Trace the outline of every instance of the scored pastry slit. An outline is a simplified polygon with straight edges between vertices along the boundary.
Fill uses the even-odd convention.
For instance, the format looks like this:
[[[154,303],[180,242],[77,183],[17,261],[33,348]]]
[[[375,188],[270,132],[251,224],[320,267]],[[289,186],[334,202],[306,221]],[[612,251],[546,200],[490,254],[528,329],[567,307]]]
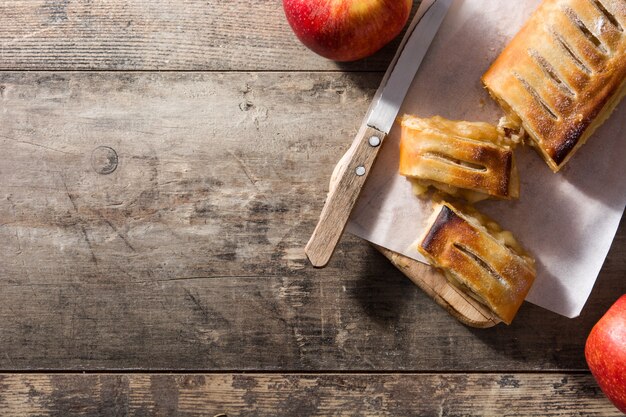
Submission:
[[[529,52],[526,55],[520,58],[520,66],[519,71],[513,71],[516,77],[533,97],[536,102],[543,107],[549,117],[556,121],[560,120],[572,103],[576,98],[576,90],[569,92],[555,72],[554,76],[558,82],[546,73],[552,69],[543,67],[542,62],[543,55],[535,56]],[[545,60],[544,65],[552,68],[552,65]]]
[[[600,49],[609,57],[614,54],[622,36],[623,32],[619,23],[615,18],[600,2],[592,0],[586,0],[573,5],[570,9],[570,17],[589,40]]]
[[[443,163],[452,165],[466,169],[481,172],[487,172],[487,166],[477,164],[469,161],[461,160],[445,154],[437,152],[428,152],[424,152],[422,156],[423,158],[432,159],[439,161]]]
[[[557,42],[578,67],[586,73],[590,75],[592,71],[584,62],[580,56],[574,52],[574,49],[556,30],[552,29],[551,32]]]
[[[530,47],[528,50],[529,55],[533,58],[546,75],[556,83],[557,87],[561,89],[564,93],[570,96],[574,96],[575,94],[571,86],[565,81],[563,77],[558,74],[557,71],[547,59],[536,50]]]
[[[594,5],[606,18],[615,28],[621,32],[625,31],[624,30],[624,29],[621,25],[616,18],[616,16],[608,10],[604,4],[598,0],[590,0]]]
[[[458,243],[454,243],[454,247],[465,255],[478,265],[485,271],[494,278],[502,285],[508,287],[509,285],[505,278],[501,275],[485,260],[465,246]]]
[[[600,48],[595,44],[599,42],[594,35],[588,36],[582,28],[586,28],[571,9],[564,8],[556,11],[554,18],[556,31],[560,34],[561,38],[566,41],[571,49],[575,54],[590,70],[593,73],[603,68],[606,62],[607,56],[606,50]],[[579,1],[589,1],[587,0],[576,0]]]
[[[521,84],[532,97],[537,104],[538,103],[548,116],[555,120],[559,119],[556,110],[552,108],[542,96],[538,92],[532,84],[526,79],[518,73],[514,71],[513,74],[514,76]]]
[[[581,18],[575,11],[568,7],[565,7],[563,10],[565,14],[571,21],[581,32],[602,54],[606,55],[610,54],[607,48],[598,38],[585,24],[581,19]]]
[[[589,38],[593,35],[597,41],[601,43],[607,59],[610,59],[616,52],[619,53],[619,45],[624,34],[623,29],[619,23],[612,14],[610,14],[606,8],[601,8],[602,4],[592,0],[588,0],[581,3],[573,10],[579,20],[586,29],[585,35]],[[593,44],[597,43],[591,38]]]

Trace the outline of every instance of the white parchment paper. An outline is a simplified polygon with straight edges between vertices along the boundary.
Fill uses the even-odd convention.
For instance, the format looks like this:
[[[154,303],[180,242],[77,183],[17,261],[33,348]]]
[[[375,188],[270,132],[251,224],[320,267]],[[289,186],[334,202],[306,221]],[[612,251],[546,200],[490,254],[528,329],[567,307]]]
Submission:
[[[539,155],[527,146],[515,151],[521,180],[520,200],[516,201],[484,201],[475,206],[498,221],[503,228],[511,231],[524,246],[532,252],[537,261],[537,279],[528,296],[528,301],[565,316],[572,317],[579,315],[589,295],[610,247],[626,204],[626,103],[622,102],[612,115],[558,174],[553,174]],[[503,114],[481,86],[480,77],[537,6],[538,0],[515,2],[505,0],[473,1],[455,0],[432,44],[412,84],[400,112],[427,117],[438,115],[451,119],[496,123]],[[396,124],[386,139],[349,223],[347,231],[367,240],[425,263],[414,247],[415,240],[423,231],[425,221],[432,209],[430,202],[414,197],[409,182],[398,174],[399,129]],[[417,13],[422,13],[426,5],[433,1],[426,0]]]

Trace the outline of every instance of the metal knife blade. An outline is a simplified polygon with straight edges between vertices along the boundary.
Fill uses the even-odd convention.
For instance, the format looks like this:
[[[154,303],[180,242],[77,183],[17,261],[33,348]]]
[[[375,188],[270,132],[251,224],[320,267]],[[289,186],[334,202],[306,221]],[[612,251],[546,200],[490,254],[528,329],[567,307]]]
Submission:
[[[401,105],[417,71],[453,0],[435,0],[421,18],[417,15],[411,23],[394,59],[388,69],[368,111],[367,125],[385,133],[389,132],[396,118]]]

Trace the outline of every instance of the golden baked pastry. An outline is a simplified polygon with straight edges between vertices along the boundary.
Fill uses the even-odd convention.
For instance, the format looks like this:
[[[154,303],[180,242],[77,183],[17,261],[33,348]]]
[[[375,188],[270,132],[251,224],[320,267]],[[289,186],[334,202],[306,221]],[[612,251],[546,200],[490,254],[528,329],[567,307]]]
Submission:
[[[443,202],[436,205],[425,232],[418,244],[418,249],[429,261],[434,266],[441,269],[450,282],[494,312],[503,322],[510,324],[526,296],[535,278],[534,260],[518,243],[510,232],[504,231],[494,222],[474,210],[467,208],[462,211],[447,202]]]
[[[480,122],[453,121],[437,116],[428,119],[405,115],[401,120],[401,133],[399,167],[400,174],[409,178],[414,184],[414,190],[419,194],[432,186],[450,194],[463,197],[469,201],[475,201],[489,197],[502,198],[517,198],[519,194],[519,182],[512,149],[500,129],[493,125]]]
[[[585,142],[598,126],[604,122],[626,93],[626,0],[545,0],[503,51],[482,78],[484,84],[493,98],[498,101],[509,117],[522,125],[547,163],[554,172],[558,171]]]

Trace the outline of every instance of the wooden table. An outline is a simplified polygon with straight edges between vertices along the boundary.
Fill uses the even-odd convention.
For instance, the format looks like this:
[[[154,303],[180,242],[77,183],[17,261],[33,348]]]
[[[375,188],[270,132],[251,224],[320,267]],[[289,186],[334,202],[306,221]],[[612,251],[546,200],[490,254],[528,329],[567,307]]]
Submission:
[[[626,289],[626,226],[622,224],[587,306],[579,318],[570,320],[526,303],[513,324],[479,331],[459,324],[363,241],[345,236],[328,268],[316,270],[308,265],[302,249],[318,218],[332,168],[353,137],[397,43],[371,58],[352,64],[335,64],[306,50],[289,31],[278,0],[107,0],[15,0],[0,3],[0,372],[0,415],[137,416],[291,415],[295,416],[524,415],[618,415],[590,376],[583,355],[584,340],[595,321]]]

